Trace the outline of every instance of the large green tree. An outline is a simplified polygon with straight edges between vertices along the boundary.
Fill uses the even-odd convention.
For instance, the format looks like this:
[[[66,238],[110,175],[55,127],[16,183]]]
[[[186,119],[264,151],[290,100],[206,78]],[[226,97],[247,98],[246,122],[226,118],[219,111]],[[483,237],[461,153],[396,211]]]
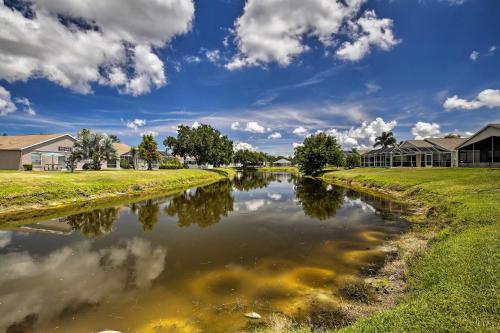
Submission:
[[[394,146],[398,143],[392,131],[387,131],[389,132],[382,132],[381,135],[376,137],[374,147],[380,146],[384,148],[392,146]]]
[[[342,165],[343,161],[343,154],[337,142],[335,137],[323,133],[319,133],[305,138],[303,145],[296,148],[295,151],[295,159],[301,171],[307,175],[316,175],[322,172],[322,171],[327,164],[338,166]]]
[[[193,127],[182,125],[178,126],[177,137],[169,136],[164,141],[164,145],[171,150],[172,154],[186,158],[187,156],[194,158],[198,165],[207,164],[212,164],[218,166],[231,163],[233,155],[233,142],[226,136],[222,136],[220,132],[209,125],[203,124]]]
[[[74,154],[72,154],[75,159],[82,160],[91,160],[91,167],[96,170],[100,170],[102,166],[103,161],[117,159],[117,152],[113,145],[113,141],[106,135],[99,133],[95,133],[87,129],[82,129],[78,134],[78,142],[75,143]]]
[[[157,142],[152,134],[146,134],[142,136],[142,140],[138,147],[139,156],[146,161],[149,170],[153,170],[153,164],[159,161],[160,155],[158,151]]]
[[[234,157],[234,162],[237,163],[241,164],[245,168],[249,166],[258,165],[263,163],[267,161],[265,155],[259,152],[253,151],[246,149],[243,150],[239,150],[235,152]]]

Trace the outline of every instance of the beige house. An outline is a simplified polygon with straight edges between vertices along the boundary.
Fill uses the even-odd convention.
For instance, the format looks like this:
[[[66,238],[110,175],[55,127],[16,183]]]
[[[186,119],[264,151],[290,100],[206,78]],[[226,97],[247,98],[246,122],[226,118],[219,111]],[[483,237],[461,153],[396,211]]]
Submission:
[[[408,140],[394,147],[390,147],[375,149],[365,153],[361,154],[361,165],[364,167],[455,167],[459,166],[458,155],[458,147],[467,139],[463,138],[428,138],[421,140]]]
[[[77,139],[68,134],[48,134],[44,135],[28,135],[0,136],[0,169],[5,169],[22,170],[24,165],[32,165],[33,170],[61,170],[66,168],[65,163],[65,159],[71,152]]]
[[[458,151],[459,155],[458,160],[459,166],[464,167],[500,167],[500,124],[489,124],[466,140],[458,147]]]

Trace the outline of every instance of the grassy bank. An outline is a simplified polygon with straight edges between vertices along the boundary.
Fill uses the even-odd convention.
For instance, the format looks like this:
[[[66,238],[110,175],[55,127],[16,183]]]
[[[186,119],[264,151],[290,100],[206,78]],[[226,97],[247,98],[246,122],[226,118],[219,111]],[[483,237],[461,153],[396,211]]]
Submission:
[[[409,292],[403,302],[394,308],[361,320],[340,331],[348,332],[499,332],[500,313],[499,284],[498,274],[500,266],[500,169],[434,169],[361,169],[327,172],[323,177],[326,182],[350,184],[356,187],[362,186],[392,194],[403,200],[421,203],[424,213],[424,227],[420,228],[422,232],[432,229],[438,231],[427,254],[411,267],[408,278]]]
[[[276,167],[271,166],[267,167],[261,167],[256,170],[268,172],[284,172],[295,173],[299,173],[299,172],[298,168],[292,166],[290,167]]]
[[[32,212],[40,212],[63,207],[69,207],[84,203],[122,198],[175,192],[194,186],[209,184],[230,176],[236,172],[232,169],[194,170],[190,169],[181,169],[179,170],[165,170],[143,171],[134,170],[100,171],[82,171],[73,173],[61,172],[38,172],[0,171],[0,221],[8,220],[7,216],[19,214],[27,211]]]

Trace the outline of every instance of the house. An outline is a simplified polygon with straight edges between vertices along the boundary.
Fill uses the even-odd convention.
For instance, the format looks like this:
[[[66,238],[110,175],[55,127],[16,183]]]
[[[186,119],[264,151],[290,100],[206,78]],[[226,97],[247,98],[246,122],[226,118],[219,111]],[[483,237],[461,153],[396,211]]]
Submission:
[[[458,147],[467,139],[463,138],[429,138],[422,140],[409,140],[405,141],[398,146],[381,148],[372,150],[361,155],[361,166],[366,167],[454,167],[458,166]]]
[[[68,134],[47,134],[43,135],[26,135],[0,136],[0,169],[22,170],[24,165],[32,165],[33,170],[62,170],[66,168],[65,161],[66,157],[72,152],[74,145],[77,139]]]
[[[287,167],[292,166],[292,162],[286,159],[283,158],[278,160],[273,163],[274,166],[285,167]]]
[[[462,167],[500,167],[500,124],[489,124],[470,137],[462,142],[458,147],[458,165]]]

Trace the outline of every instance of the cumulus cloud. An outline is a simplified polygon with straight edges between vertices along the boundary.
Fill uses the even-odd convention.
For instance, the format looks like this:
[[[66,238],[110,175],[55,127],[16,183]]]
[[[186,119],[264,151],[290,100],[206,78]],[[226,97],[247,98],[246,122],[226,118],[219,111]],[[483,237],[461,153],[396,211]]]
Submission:
[[[264,133],[270,131],[272,130],[263,126],[258,122],[254,121],[251,121],[247,122],[243,127],[238,121],[231,123],[231,129],[234,130],[238,130],[255,133]]]
[[[171,39],[190,30],[194,12],[194,4],[192,0],[161,0],[155,1],[139,0],[135,1],[107,0],[72,1],[58,0],[36,0],[29,2],[23,2],[24,10],[12,9],[5,5],[0,5],[0,21],[2,25],[0,32],[0,78],[11,82],[19,80],[25,81],[31,78],[45,78],[57,84],[81,93],[90,93],[92,83],[115,87],[122,93],[140,95],[162,86],[166,83],[163,63],[154,52],[154,48],[164,47]]]
[[[236,20],[232,31],[238,52],[226,66],[230,71],[244,67],[265,65],[269,63],[276,63],[282,66],[287,66],[292,62],[293,58],[310,49],[305,40],[315,38],[326,48],[335,47],[335,36],[340,32],[341,28],[349,23],[353,28],[348,37],[354,40],[353,44],[346,44],[342,46],[343,51],[338,55],[344,59],[353,58],[353,48],[363,49],[363,55],[358,51],[357,60],[369,52],[369,47],[376,46],[386,50],[398,43],[391,31],[393,21],[385,19],[379,20],[372,11],[368,11],[358,21],[352,21],[358,14],[366,0],[336,1],[312,0],[305,1],[301,0],[248,0],[245,5],[243,14]]]
[[[0,115],[3,116],[16,111],[18,109],[17,108],[13,101],[12,101],[10,92],[4,88],[5,87],[0,86]]]
[[[114,295],[138,288],[148,288],[164,269],[167,252],[165,248],[153,245],[148,241],[136,237],[109,248],[93,249],[92,242],[84,241],[65,247],[42,256],[34,256],[27,252],[16,252],[0,255],[0,285],[10,285],[15,281],[15,288],[2,297],[3,312],[0,318],[0,331],[5,332],[13,324],[22,322],[28,315],[35,315],[38,323],[43,324],[61,316],[66,309],[92,304],[105,303]]]
[[[344,60],[354,61],[352,62],[358,61],[368,54],[370,53],[372,47],[376,47],[387,52],[400,42],[400,40],[396,39],[392,31],[393,21],[387,18],[381,19],[378,18],[373,10],[371,11],[366,11],[363,16],[359,18],[356,22],[349,22],[350,35],[354,41],[350,42],[344,42],[336,52],[337,57]]]
[[[470,60],[475,61],[479,58],[479,54],[480,55],[478,51],[473,50],[469,56]]]
[[[142,119],[135,119],[133,120],[128,120],[126,123],[126,127],[131,129],[135,131],[137,131],[139,127],[146,125],[146,120]]]
[[[156,131],[152,130],[148,130],[143,132],[142,133],[141,131],[140,136],[148,135],[152,135],[154,137],[158,136],[159,133]]]
[[[188,56],[184,56],[183,59],[186,63],[199,63],[201,62],[201,58],[197,56],[190,55]]]
[[[23,111],[27,113],[32,116],[34,116],[36,115],[36,111],[34,110],[33,105],[29,99],[25,97],[17,97],[15,100],[16,103],[22,105],[23,107]]]
[[[296,142],[292,143],[292,146],[295,150],[295,148],[303,146],[303,143],[299,143]]]
[[[248,143],[244,142],[236,142],[233,149],[234,151],[245,150],[255,151],[256,149],[255,147]]]
[[[201,124],[197,121],[196,121],[190,126],[195,129],[201,126]]]
[[[203,49],[204,54],[208,61],[215,64],[216,63],[221,59],[220,51],[216,49],[213,50]]]
[[[446,111],[450,111],[454,109],[474,110],[483,107],[491,108],[495,108],[500,107],[500,90],[488,89],[481,91],[473,100],[468,100],[460,98],[456,95],[446,99],[443,105]]]
[[[414,136],[416,140],[421,140],[427,138],[431,138],[440,135],[440,125],[436,123],[429,123],[418,121],[412,129],[412,133]]]
[[[268,137],[268,139],[278,139],[282,137],[281,133],[277,132],[275,132],[271,134]]]
[[[364,122],[358,127],[352,127],[348,130],[340,131],[334,128],[326,131],[326,133],[337,138],[338,143],[345,147],[364,147],[366,144],[373,145],[377,136],[381,135],[384,132],[392,131],[393,128],[397,125],[397,121],[394,120],[386,123],[383,118],[377,117],[376,119],[370,122]]]
[[[304,128],[303,126],[299,126],[293,130],[293,134],[304,137],[308,135],[309,133],[308,129]]]

